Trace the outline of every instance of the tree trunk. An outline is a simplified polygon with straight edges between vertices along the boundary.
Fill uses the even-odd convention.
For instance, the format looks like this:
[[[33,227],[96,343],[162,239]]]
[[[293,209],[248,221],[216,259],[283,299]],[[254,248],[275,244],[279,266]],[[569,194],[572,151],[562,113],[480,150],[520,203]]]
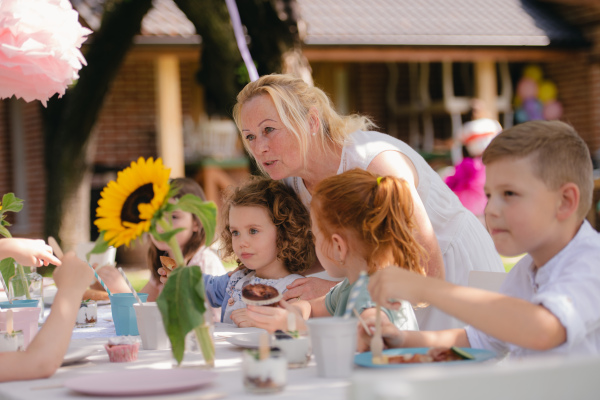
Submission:
[[[46,171],[48,186],[46,197],[45,235],[57,236],[61,228],[61,223],[66,200],[75,195],[84,175],[90,168],[86,155],[93,127],[96,121],[111,83],[132,44],[134,36],[140,31],[141,21],[152,5],[152,0],[115,0],[106,2],[101,27],[93,35],[85,46],[85,56],[88,65],[83,67],[80,73],[80,78],[61,99],[54,97],[48,102],[48,108],[43,110],[45,130]]]

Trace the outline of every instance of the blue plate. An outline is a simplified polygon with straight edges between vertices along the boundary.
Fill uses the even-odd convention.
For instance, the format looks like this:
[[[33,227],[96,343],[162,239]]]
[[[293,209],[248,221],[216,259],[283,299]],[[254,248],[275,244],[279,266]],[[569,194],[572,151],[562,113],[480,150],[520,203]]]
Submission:
[[[485,349],[467,348],[461,348],[462,350],[470,354],[475,358],[472,360],[464,360],[430,363],[417,363],[395,364],[372,364],[372,353],[368,352],[357,354],[354,359],[355,364],[365,367],[380,368],[401,368],[430,365],[452,365],[486,361],[496,357],[496,353]],[[426,354],[430,348],[396,348],[394,349],[386,349],[382,353],[390,356],[404,354]]]

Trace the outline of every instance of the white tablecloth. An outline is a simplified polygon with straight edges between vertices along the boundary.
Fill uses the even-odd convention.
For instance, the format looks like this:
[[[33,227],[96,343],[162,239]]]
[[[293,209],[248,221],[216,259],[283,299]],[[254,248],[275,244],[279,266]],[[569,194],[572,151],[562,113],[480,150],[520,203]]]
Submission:
[[[115,335],[109,306],[98,306],[98,326],[91,328],[76,328],[73,333],[70,349],[81,348],[98,349],[95,353],[77,363],[62,367],[49,379],[0,383],[0,399],[84,399],[103,398],[101,397],[90,397],[70,390],[61,386],[65,380],[87,375],[142,368],[165,369],[172,368],[171,350],[140,350],[137,361],[126,363],[111,363],[103,346],[107,342],[107,338]],[[201,395],[215,394],[234,399],[256,399],[264,395],[257,395],[246,393],[243,386],[241,367],[242,349],[217,338],[216,344],[216,362],[213,371],[217,373],[217,379],[210,385],[191,391],[175,394],[150,396],[151,399],[209,399]],[[275,398],[309,400],[324,399],[333,400],[346,398],[346,393],[350,380],[317,378],[315,363],[313,359],[306,368],[288,370],[287,384],[283,392],[276,394]],[[237,329],[225,324],[218,324],[215,328],[215,338],[237,333]],[[109,397],[113,399],[138,399],[141,397]]]

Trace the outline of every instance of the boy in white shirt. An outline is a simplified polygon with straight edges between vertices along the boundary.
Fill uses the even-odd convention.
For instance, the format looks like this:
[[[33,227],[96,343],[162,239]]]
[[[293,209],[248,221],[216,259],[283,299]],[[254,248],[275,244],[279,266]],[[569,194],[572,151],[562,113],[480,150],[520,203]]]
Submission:
[[[559,121],[532,121],[508,129],[496,137],[483,154],[486,173],[485,191],[488,198],[485,214],[488,229],[500,254],[512,256],[528,253],[509,273],[499,293],[457,286],[441,280],[423,277],[398,268],[388,268],[376,273],[370,280],[369,289],[373,300],[388,308],[394,308],[394,299],[405,299],[414,304],[422,302],[428,303],[471,325],[463,329],[422,332],[399,331],[392,325],[384,325],[384,340],[387,347],[457,346],[489,349],[513,357],[531,356],[543,352],[555,354],[594,355],[600,351],[600,236],[585,219],[592,201],[593,183],[592,164],[588,148],[572,127]],[[360,329],[359,349],[367,350],[371,339]]]

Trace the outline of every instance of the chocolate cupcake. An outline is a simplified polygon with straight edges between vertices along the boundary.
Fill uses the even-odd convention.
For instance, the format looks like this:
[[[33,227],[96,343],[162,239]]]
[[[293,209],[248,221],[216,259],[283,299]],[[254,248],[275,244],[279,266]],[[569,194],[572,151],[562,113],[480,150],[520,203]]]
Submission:
[[[243,287],[242,292],[242,299],[246,304],[260,306],[277,306],[278,302],[282,299],[282,296],[275,287],[262,284],[250,284]]]

